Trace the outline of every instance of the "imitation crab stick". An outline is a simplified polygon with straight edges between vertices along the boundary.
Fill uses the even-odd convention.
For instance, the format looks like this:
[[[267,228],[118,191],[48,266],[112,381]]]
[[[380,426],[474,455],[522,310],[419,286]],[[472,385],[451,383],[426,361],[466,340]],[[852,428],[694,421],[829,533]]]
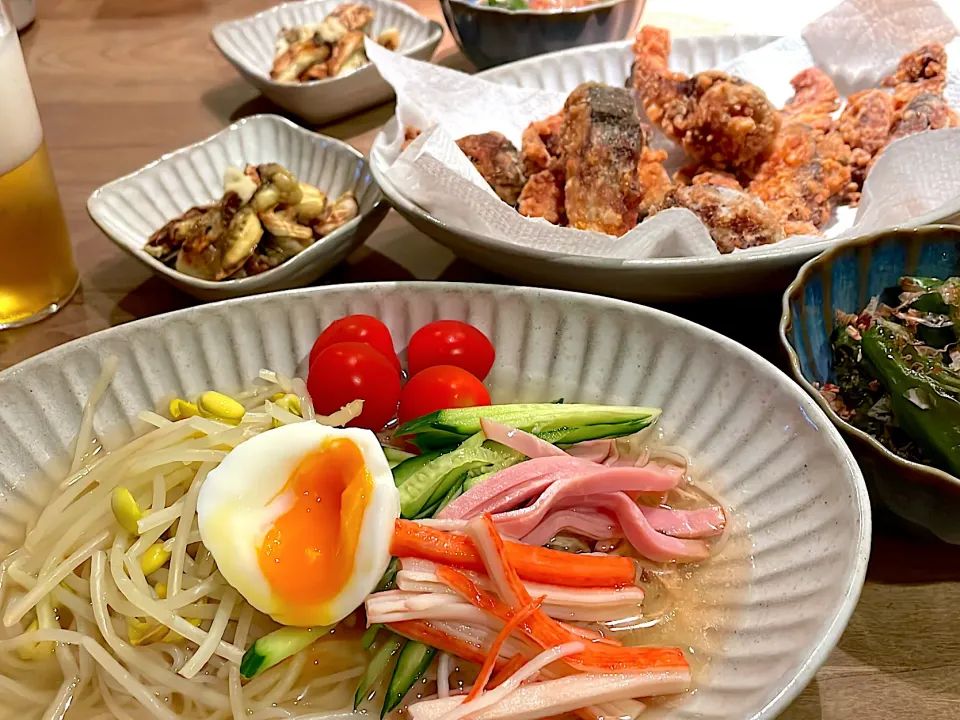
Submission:
[[[587,644],[583,651],[564,659],[565,663],[582,671],[631,673],[660,668],[689,668],[682,650],[668,647],[617,647],[595,642]],[[533,600],[520,580],[509,558],[505,545],[488,514],[469,523],[468,530],[482,555],[487,571],[498,587],[499,594],[516,608],[528,606]],[[506,622],[514,615],[510,605],[479,587],[460,571],[447,567],[438,569],[438,576],[469,602]],[[518,627],[528,638],[545,649],[581,639],[560,623],[550,618],[541,610],[536,610]]]
[[[636,572],[634,563],[630,558],[614,556],[577,555],[519,543],[505,542],[505,553],[511,565],[523,580],[569,587],[615,587],[634,584]],[[423,558],[441,564],[485,573],[484,563],[474,543],[467,537],[433,529],[416,522],[397,519],[390,552],[395,556]]]
[[[525,664],[525,659],[519,654],[510,658],[493,676],[487,684],[487,689],[493,689],[500,685],[516,672],[521,667]]]
[[[514,630],[523,622],[541,607],[544,599],[542,597],[515,613],[505,624],[494,640],[473,686],[467,697],[465,702],[470,702],[483,692],[493,672],[501,647]]]
[[[414,620],[389,623],[387,627],[403,637],[420,642],[468,661],[481,665],[486,661],[486,654],[480,647],[447,633],[425,620]]]

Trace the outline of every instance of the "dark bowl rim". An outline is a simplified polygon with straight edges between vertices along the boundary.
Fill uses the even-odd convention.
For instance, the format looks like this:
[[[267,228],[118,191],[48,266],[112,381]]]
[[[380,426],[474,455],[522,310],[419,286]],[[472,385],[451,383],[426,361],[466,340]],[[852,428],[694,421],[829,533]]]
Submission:
[[[861,440],[871,449],[903,469],[927,476],[931,479],[951,485],[953,490],[960,490],[960,478],[933,466],[904,459],[887,449],[873,436],[857,428],[840,417],[803,374],[799,362],[799,355],[788,338],[787,334],[792,324],[790,302],[800,294],[815,268],[831,264],[837,255],[850,249],[874,245],[887,237],[948,232],[954,234],[960,243],[960,225],[941,223],[912,227],[897,227],[850,239],[829,248],[803,265],[782,296],[781,315],[779,326],[779,341],[789,357],[791,373],[797,383],[807,391],[820,406],[838,429]]]
[[[521,9],[515,10],[486,5],[468,0],[440,0],[444,4],[456,4],[483,12],[497,13],[512,16],[573,16],[583,14],[589,14],[601,9],[622,4],[641,2],[645,3],[646,0],[599,0],[583,7],[571,8],[557,8],[546,10]]]

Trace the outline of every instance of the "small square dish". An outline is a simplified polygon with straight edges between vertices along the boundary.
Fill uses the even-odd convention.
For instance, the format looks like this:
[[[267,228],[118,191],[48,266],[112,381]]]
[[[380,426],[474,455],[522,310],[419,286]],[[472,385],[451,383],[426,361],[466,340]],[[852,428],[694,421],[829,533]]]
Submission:
[[[150,268],[156,274],[190,295],[203,300],[218,300],[303,286],[317,279],[362,244],[384,218],[388,208],[364,158],[357,150],[341,141],[305,130],[287,119],[272,115],[259,115],[243,119],[209,138],[165,155],[137,171],[98,188],[87,201],[89,215],[114,243]],[[155,231],[190,209],[219,201],[224,194],[223,179],[226,168],[275,162],[289,170],[300,182],[316,186],[333,199],[352,189],[359,211],[356,217],[272,269],[247,277],[217,281],[200,279],[176,270],[146,252],[144,246]]]
[[[344,0],[307,0],[302,2],[288,2],[249,17],[219,24],[212,31],[213,41],[224,56],[235,67],[242,77],[277,105],[310,123],[319,124],[343,117],[388,100],[393,96],[393,90],[381,77],[373,64],[368,63],[345,75],[319,80],[289,83],[275,81],[270,77],[278,34],[282,28],[293,28],[320,23],[339,6],[344,4]],[[441,25],[420,15],[403,3],[392,0],[362,0],[361,4],[373,10],[374,16],[369,28],[370,36],[376,37],[385,30],[392,28],[398,30],[399,44],[397,51],[405,56],[424,61],[430,60],[444,33]]]

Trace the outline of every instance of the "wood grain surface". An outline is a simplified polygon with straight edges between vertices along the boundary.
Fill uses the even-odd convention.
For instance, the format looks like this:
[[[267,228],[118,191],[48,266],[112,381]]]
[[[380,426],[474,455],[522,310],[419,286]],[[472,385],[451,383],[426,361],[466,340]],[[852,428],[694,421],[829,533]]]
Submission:
[[[164,153],[212,134],[231,121],[256,112],[280,112],[244,82],[219,55],[209,38],[210,28],[219,21],[249,14],[272,4],[264,0],[39,0],[38,21],[22,38],[81,273],[83,287],[71,304],[55,317],[32,327],[0,333],[0,369],[67,341],[107,327],[191,305],[196,302],[167,285],[112,245],[86,215],[86,198],[99,185],[134,170]],[[879,514],[868,581],[850,625],[826,665],[782,717],[791,720],[931,720],[960,718],[960,551],[926,538]],[[365,247],[322,281],[328,283],[367,280],[435,279],[487,282],[507,281],[460,260],[391,213]],[[775,335],[780,303],[774,296],[695,306],[672,306],[671,310],[726,333],[773,359],[778,357]],[[386,105],[322,128],[324,133],[345,139],[365,153],[394,108]],[[677,33],[717,31],[718,25],[682,15],[669,2],[658,5],[671,12],[651,12],[647,19],[668,25]],[[447,33],[434,60],[459,69],[470,69]],[[420,12],[442,22],[437,0],[409,0]]]

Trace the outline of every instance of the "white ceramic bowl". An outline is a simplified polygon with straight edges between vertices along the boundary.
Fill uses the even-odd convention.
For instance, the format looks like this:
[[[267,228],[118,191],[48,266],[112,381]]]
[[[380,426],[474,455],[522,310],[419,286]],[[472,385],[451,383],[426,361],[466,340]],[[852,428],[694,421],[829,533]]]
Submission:
[[[211,137],[168,154],[133,173],[98,188],[86,202],[90,216],[112,241],[173,285],[202,300],[216,300],[303,286],[317,279],[362,244],[384,218],[388,208],[362,154],[344,142],[308,131],[277,115],[257,115],[238,121]],[[350,189],[355,192],[361,215],[277,267],[255,276],[218,282],[199,279],[177,271],[144,252],[143,247],[154,231],[192,207],[208,204],[223,197],[222,175],[227,167],[278,161],[303,181],[320,188],[333,198]]]
[[[237,70],[243,78],[280,107],[313,124],[325,123],[386,101],[393,97],[393,90],[380,76],[376,68],[370,64],[341,77],[295,84],[279,83],[270,78],[277,35],[280,28],[319,23],[344,0],[307,0],[282,4],[252,16],[216,25],[212,32],[213,41],[224,56]],[[397,28],[400,33],[400,54],[420,60],[429,60],[443,37],[442,25],[420,15],[404,3],[394,0],[360,0],[375,11],[372,27],[373,37],[386,28]]]
[[[15,542],[52,487],[51,463],[66,456],[81,416],[83,402],[107,355],[119,356],[119,371],[94,422],[98,432],[130,433],[137,414],[173,392],[186,397],[212,387],[230,391],[243,385],[264,366],[289,375],[298,371],[323,326],[348,313],[369,313],[384,319],[400,349],[419,326],[438,317],[467,320],[491,336],[498,358],[488,381],[494,401],[540,399],[662,406],[665,441],[684,445],[693,455],[696,471],[710,478],[734,509],[733,536],[723,556],[704,568],[705,596],[718,602],[703,606],[696,620],[724,643],[697,681],[697,691],[669,716],[675,720],[718,718],[743,720],[775,717],[810,680],[837,641],[856,604],[864,578],[870,539],[870,512],[861,474],[841,437],[813,399],[770,363],[727,338],[669,314],[619,301],[561,292],[469,284],[387,283],[314,288],[203,306],[128,324],[66,344],[0,374],[0,549]]]
[[[614,296],[641,301],[685,300],[786,288],[800,266],[836,241],[829,239],[801,246],[754,253],[734,253],[711,258],[693,257],[623,261],[610,259],[578,257],[527,248],[442,222],[404,197],[386,176],[381,152],[400,129],[394,117],[377,136],[370,155],[373,172],[391,205],[413,225],[465,259],[518,281]],[[582,82],[594,80],[621,87],[628,76],[633,58],[630,40],[583,47],[524,60],[479,73],[478,77],[513,86],[569,93]],[[777,39],[769,36],[739,35],[674,38],[670,67],[689,74],[713,68]],[[910,225],[948,221],[957,208],[916,218]]]

